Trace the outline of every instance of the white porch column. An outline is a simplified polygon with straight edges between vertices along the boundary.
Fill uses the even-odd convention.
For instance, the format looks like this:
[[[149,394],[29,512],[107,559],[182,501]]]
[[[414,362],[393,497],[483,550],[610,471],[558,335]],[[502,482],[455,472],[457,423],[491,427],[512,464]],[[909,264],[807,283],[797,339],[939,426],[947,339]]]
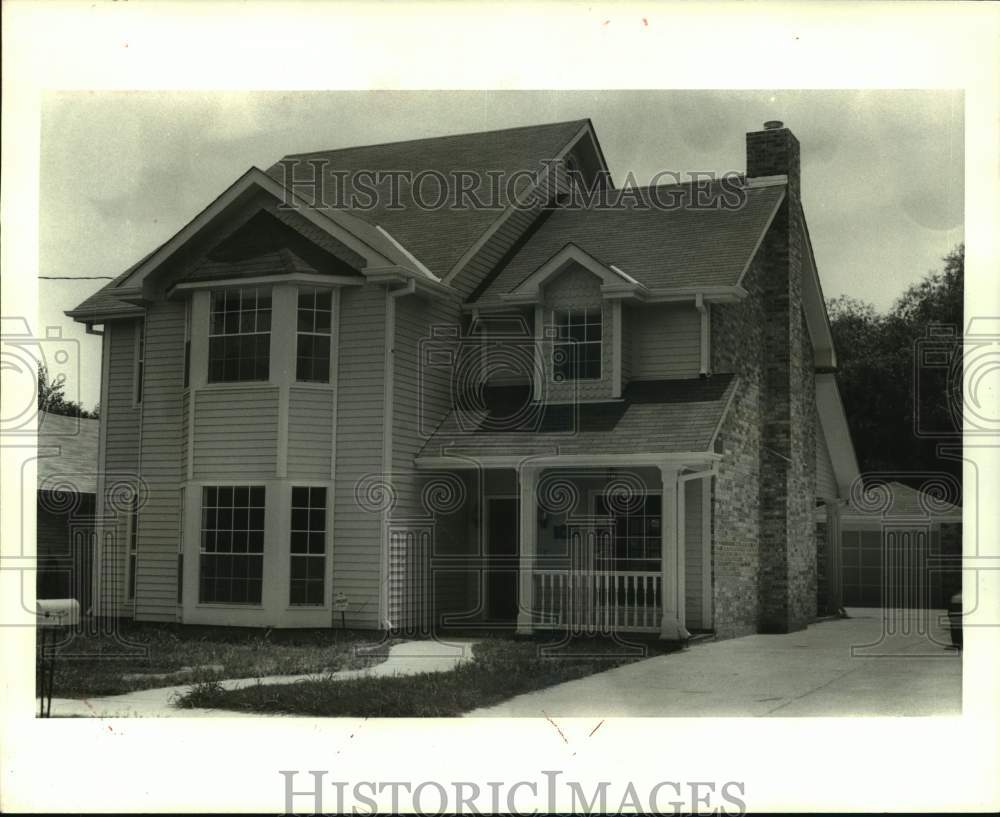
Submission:
[[[517,634],[530,634],[532,630],[533,590],[534,585],[533,572],[536,549],[538,525],[536,488],[539,468],[523,464],[518,470],[519,494],[519,594],[517,628]]]
[[[661,527],[662,613],[660,631],[661,639],[676,641],[687,639],[690,635],[683,623],[683,569],[681,540],[678,534],[679,517],[678,510],[678,466],[662,463],[659,467],[662,481]]]

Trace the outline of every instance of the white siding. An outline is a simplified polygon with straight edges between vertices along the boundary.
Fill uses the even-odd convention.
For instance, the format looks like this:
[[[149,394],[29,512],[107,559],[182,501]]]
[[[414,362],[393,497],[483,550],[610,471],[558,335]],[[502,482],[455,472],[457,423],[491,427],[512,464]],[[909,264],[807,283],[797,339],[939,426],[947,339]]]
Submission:
[[[108,366],[108,391],[106,405],[101,406],[102,417],[107,424],[104,467],[106,472],[104,512],[109,520],[103,529],[104,539],[101,550],[101,606],[105,615],[119,615],[125,603],[126,549],[127,518],[124,507],[112,505],[108,498],[116,493],[116,486],[123,484],[135,484],[138,478],[139,458],[139,411],[133,406],[135,347],[135,320],[108,322],[105,327],[105,338],[109,345]]]
[[[382,425],[384,406],[384,334],[386,295],[383,286],[367,286],[343,289],[338,349],[336,476],[333,527],[333,593],[344,592],[349,600],[347,626],[378,628],[381,554],[381,515],[356,500],[355,489],[363,477],[381,474]]]
[[[817,412],[815,419],[816,438],[815,442],[816,454],[816,489],[817,497],[828,499],[835,499],[840,496],[826,438]]]
[[[671,379],[697,377],[700,370],[700,315],[692,304],[664,304],[637,307],[631,310],[633,337],[632,377],[637,380]]]
[[[251,388],[242,385],[229,388],[208,388],[197,391],[194,436],[195,443],[194,470],[195,478],[254,479],[274,477],[276,469],[278,406],[278,388],[261,385]]]
[[[177,617],[176,595],[177,587],[176,567],[180,532],[180,488],[184,472],[181,442],[186,432],[182,420],[184,345],[184,304],[179,302],[157,301],[147,311],[141,442],[141,469],[148,491],[147,501],[140,509],[137,570],[136,618],[144,620],[174,621]]]
[[[290,392],[289,421],[288,438],[289,442],[288,461],[288,474],[290,478],[328,479],[330,475],[332,446],[333,404],[334,395],[332,389],[297,388],[291,387]]]
[[[428,366],[429,358],[423,351],[435,328],[459,327],[460,315],[456,304],[408,296],[397,300],[394,352],[393,439],[392,479],[398,500],[391,517],[417,533],[430,523],[435,538],[437,534],[434,515],[423,503],[422,490],[428,477],[416,472],[413,461],[429,435],[440,423],[451,406],[452,368],[439,365]],[[396,625],[414,624],[412,607],[404,601],[403,593],[414,591],[413,576],[407,583],[398,571],[408,569],[422,584],[422,592],[444,593],[449,598],[437,599],[451,608],[452,592],[457,585],[454,577],[431,576],[427,550],[439,554],[442,543],[434,541],[406,559],[396,558],[391,582],[390,617]]]

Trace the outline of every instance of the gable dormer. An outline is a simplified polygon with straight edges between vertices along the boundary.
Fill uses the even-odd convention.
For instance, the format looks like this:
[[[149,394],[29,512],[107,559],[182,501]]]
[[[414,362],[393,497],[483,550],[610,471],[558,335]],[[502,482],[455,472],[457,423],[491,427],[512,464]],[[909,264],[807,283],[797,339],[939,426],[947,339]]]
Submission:
[[[535,399],[551,402],[568,402],[615,399],[620,398],[628,367],[623,366],[623,333],[622,300],[635,299],[646,289],[620,269],[605,264],[573,244],[568,244],[502,299],[509,304],[532,308],[538,359],[535,376]]]

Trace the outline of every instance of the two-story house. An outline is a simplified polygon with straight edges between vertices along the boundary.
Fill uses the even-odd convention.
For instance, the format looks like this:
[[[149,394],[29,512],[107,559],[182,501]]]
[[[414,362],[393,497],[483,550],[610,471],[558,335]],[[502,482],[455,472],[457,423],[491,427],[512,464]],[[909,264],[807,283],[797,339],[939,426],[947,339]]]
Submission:
[[[523,633],[552,626],[653,632],[672,640],[699,629],[725,635],[799,628],[836,594],[837,513],[858,471],[833,375],[836,359],[801,203],[798,141],[779,122],[747,135],[747,174],[737,179],[615,190],[592,124],[588,120],[289,156],[266,172],[253,167],[168,241],[69,314],[103,330],[98,541],[94,592],[106,615],[201,624],[308,627],[340,625],[374,629],[509,626]]]

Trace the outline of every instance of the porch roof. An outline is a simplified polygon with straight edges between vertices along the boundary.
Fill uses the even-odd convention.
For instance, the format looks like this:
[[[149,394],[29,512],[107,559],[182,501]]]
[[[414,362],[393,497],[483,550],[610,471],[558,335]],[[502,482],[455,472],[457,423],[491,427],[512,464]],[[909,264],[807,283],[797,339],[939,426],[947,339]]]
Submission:
[[[439,457],[476,458],[637,454],[647,455],[698,452],[711,453],[717,432],[735,388],[736,377],[728,373],[701,379],[643,381],[628,384],[621,400],[572,404],[545,404],[531,401],[529,386],[492,387],[451,412],[416,457],[417,464],[430,464]]]

